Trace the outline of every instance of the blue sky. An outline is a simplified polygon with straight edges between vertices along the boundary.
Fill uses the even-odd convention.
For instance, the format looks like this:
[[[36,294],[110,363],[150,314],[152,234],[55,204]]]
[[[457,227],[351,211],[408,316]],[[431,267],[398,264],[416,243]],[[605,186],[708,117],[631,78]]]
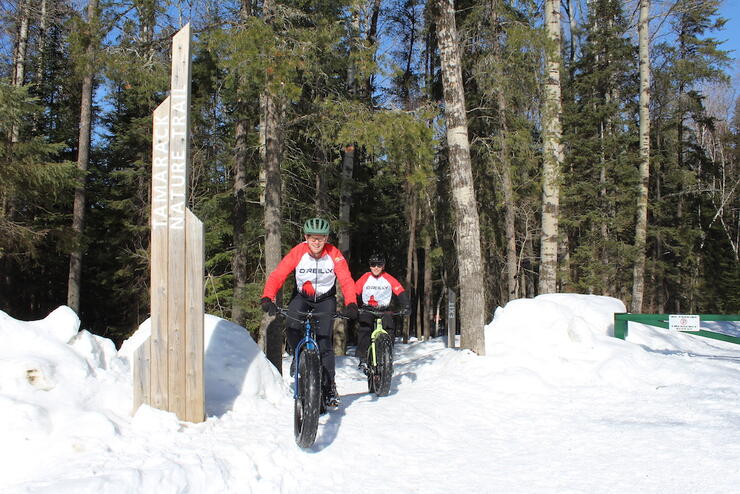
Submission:
[[[720,10],[723,17],[728,19],[723,31],[717,35],[717,38],[726,40],[722,47],[727,50],[735,50],[730,54],[735,60],[735,62],[730,70],[730,74],[734,79],[736,89],[740,83],[740,0],[724,0],[723,5]]]

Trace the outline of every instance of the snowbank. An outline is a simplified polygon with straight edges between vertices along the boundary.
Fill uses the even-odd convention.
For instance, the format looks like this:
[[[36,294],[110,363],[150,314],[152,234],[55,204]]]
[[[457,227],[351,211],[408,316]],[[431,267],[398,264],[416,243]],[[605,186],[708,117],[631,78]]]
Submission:
[[[206,314],[204,324],[206,412],[207,416],[220,416],[230,410],[237,411],[254,406],[255,399],[264,399],[273,404],[278,404],[286,398],[288,391],[282,380],[282,376],[268,360],[246,330],[240,326],[216,316]],[[123,343],[118,353],[121,358],[125,359],[129,367],[136,349],[148,339],[151,333],[150,319],[147,319],[132,336]]]
[[[715,378],[712,371],[705,374],[699,367],[687,374],[685,361],[673,358],[677,354],[685,354],[686,348],[696,348],[698,353],[715,354],[734,345],[685,334],[681,334],[642,324],[630,323],[629,339],[625,341],[613,338],[613,313],[626,312],[625,305],[618,299],[602,296],[571,294],[548,294],[529,299],[517,299],[496,310],[492,322],[485,327],[487,355],[496,359],[497,368],[504,368],[512,378],[510,384],[522,379],[530,383],[539,382],[545,387],[557,384],[609,386],[628,389],[641,388],[648,389],[685,384],[703,378],[708,386]]]
[[[38,466],[28,457],[64,456],[86,450],[93,444],[106,445],[116,444],[129,434],[168,434],[185,430],[174,414],[142,406],[132,418],[132,378],[131,357],[136,348],[150,335],[150,325],[147,319],[117,353],[111,341],[80,329],[80,320],[70,308],[62,305],[43,320],[27,322],[19,321],[0,311],[0,435],[3,439],[3,450],[15,452],[6,461],[7,477],[3,481],[24,479]],[[207,416],[220,416],[228,412],[253,409],[260,402],[276,404],[289,400],[289,392],[280,375],[266,359],[245,329],[215,316],[207,315],[204,326],[206,406]]]

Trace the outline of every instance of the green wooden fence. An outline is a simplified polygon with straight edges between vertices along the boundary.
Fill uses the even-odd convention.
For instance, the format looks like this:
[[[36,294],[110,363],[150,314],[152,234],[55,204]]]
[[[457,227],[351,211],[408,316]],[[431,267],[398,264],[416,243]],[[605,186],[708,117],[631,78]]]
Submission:
[[[614,313],[614,336],[621,339],[625,339],[628,334],[628,322],[632,321],[666,329],[669,329],[669,318],[670,314],[646,314]],[[696,331],[686,331],[687,333],[709,338],[740,344],[740,337],[703,329]],[[700,322],[740,321],[740,315],[736,314],[729,315],[713,314],[699,314]]]

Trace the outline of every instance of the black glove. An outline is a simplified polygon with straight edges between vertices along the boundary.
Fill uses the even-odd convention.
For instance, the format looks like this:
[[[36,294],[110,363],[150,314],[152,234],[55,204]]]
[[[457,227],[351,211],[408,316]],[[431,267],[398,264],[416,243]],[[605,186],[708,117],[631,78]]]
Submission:
[[[356,303],[351,303],[347,305],[346,306],[343,313],[344,317],[345,316],[352,320],[357,320],[358,316],[358,307]]]
[[[277,307],[271,299],[267,297],[263,297],[260,302],[263,311],[267,313],[271,316],[274,316],[277,312]]]

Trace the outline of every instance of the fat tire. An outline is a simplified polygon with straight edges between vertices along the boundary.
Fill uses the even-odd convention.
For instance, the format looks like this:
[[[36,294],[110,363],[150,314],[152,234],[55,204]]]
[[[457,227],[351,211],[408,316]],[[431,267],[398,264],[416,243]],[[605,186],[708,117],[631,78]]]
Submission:
[[[392,346],[389,335],[385,333],[378,336],[375,342],[377,365],[373,368],[368,380],[369,391],[374,393],[380,397],[389,395],[393,371]]]
[[[296,377],[298,381],[298,396],[295,400],[294,407],[294,432],[296,444],[302,448],[307,448],[314,444],[317,432],[322,398],[321,393],[321,370],[319,354],[316,349],[308,349],[301,352],[299,367]]]

